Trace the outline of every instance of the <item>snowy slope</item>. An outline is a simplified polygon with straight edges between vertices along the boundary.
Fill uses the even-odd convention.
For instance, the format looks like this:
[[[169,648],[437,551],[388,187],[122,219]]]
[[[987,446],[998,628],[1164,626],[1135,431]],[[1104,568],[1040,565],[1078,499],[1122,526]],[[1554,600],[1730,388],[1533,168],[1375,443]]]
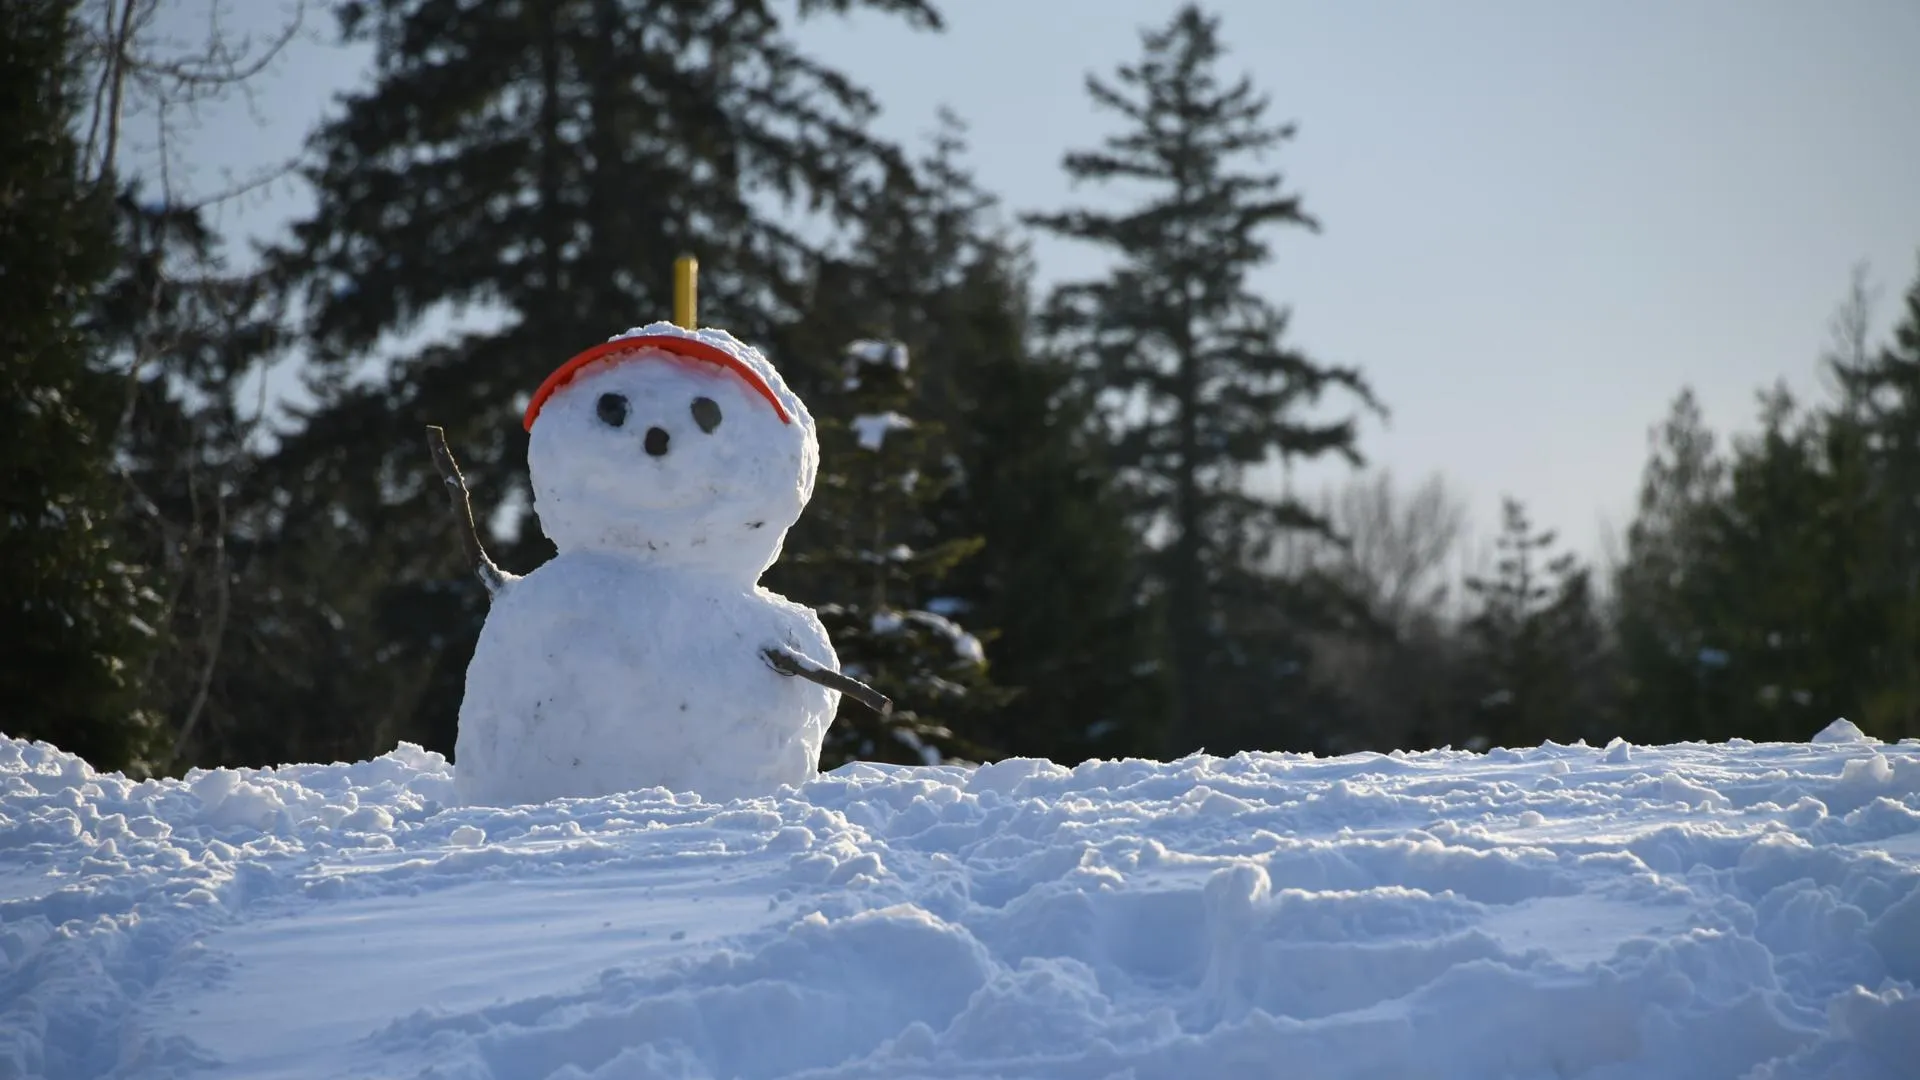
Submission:
[[[367,763],[197,773],[184,782],[128,783],[45,747],[0,739],[0,1077],[1382,1077],[1920,1077],[1920,744],[1877,745],[1841,723],[1810,745],[1585,746],[1318,759],[1285,754],[1059,766],[1018,760],[978,769],[851,766],[780,797],[720,806],[659,791],[506,810],[450,809],[451,767],[411,746]]]

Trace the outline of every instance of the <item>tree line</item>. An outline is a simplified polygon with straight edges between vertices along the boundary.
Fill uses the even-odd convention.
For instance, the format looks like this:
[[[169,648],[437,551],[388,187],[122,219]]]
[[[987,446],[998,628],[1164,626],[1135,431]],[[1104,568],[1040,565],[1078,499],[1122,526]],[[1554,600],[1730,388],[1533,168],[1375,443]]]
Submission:
[[[1607,739],[1804,738],[1839,714],[1884,737],[1920,734],[1920,285],[1889,342],[1866,341],[1863,293],[1849,307],[1853,335],[1828,359],[1833,401],[1764,396],[1757,433],[1721,446],[1685,393],[1654,437],[1637,515],[1613,566],[1583,566],[1509,500],[1493,559],[1456,586],[1466,514],[1440,480],[1410,490],[1371,473],[1324,497],[1267,491],[1252,478],[1275,463],[1363,459],[1359,423],[1386,410],[1358,365],[1315,358],[1292,341],[1285,307],[1251,287],[1251,275],[1320,224],[1270,163],[1297,134],[1248,78],[1231,74],[1220,21],[1194,5],[1142,33],[1138,55],[1086,84],[1109,127],[1062,159],[1067,174],[1098,190],[1120,181],[1133,201],[1015,213],[968,173],[965,126],[949,115],[922,147],[875,136],[873,97],[795,43],[801,20],[865,9],[937,34],[942,16],[927,0],[838,0],[779,8],[754,0],[555,0],[549,3],[351,0],[330,6],[341,40],[371,50],[371,74],[311,134],[297,168],[314,204],[243,268],[200,204],[118,170],[112,144],[123,95],[207,92],[249,72],[148,62],[139,46],[155,0],[86,11],[68,0],[7,5],[6,123],[0,144],[6,407],[0,597],[15,642],[0,660],[1,728],[133,773],[375,755],[406,739],[451,752],[466,665],[485,612],[420,435],[444,426],[504,567],[526,573],[553,552],[531,511],[519,410],[549,369],[584,345],[670,312],[675,255],[701,259],[702,318],[764,348],[821,420],[822,478],[768,585],[823,612],[847,667],[900,703],[889,720],[844,708],[825,761],[1176,756],[1190,751],[1408,749]],[[1024,239],[1039,232],[1088,245],[1108,258],[1103,275],[1039,290]],[[269,408],[262,388],[291,368],[300,380],[292,405]]]

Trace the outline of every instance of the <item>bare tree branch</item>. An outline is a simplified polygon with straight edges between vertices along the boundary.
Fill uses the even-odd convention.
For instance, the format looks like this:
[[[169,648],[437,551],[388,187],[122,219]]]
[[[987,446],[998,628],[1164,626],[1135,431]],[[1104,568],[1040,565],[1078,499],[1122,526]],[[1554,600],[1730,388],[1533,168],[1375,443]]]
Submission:
[[[167,644],[150,654],[142,682],[171,717],[173,765],[182,766],[196,742],[215,741],[219,733],[198,734],[220,718],[218,672],[241,639],[227,641],[245,595],[235,584],[234,556],[228,545],[232,471],[265,414],[228,425],[218,398],[239,385],[242,375],[229,371],[195,375],[187,366],[175,370],[172,358],[196,341],[221,339],[222,324],[244,320],[258,302],[191,229],[181,230],[179,217],[231,197],[287,171],[292,163],[275,164],[264,177],[209,194],[178,191],[174,174],[190,167],[177,125],[203,106],[220,106],[237,94],[252,108],[256,87],[251,84],[299,33],[307,0],[282,0],[271,34],[235,33],[224,20],[231,0],[204,0],[206,34],[169,32],[165,23],[179,20],[180,0],[88,0],[81,14],[80,58],[88,85],[87,113],[74,124],[86,182],[108,198],[123,195],[125,179],[139,174],[158,195],[159,209],[136,208],[127,221],[125,325],[108,331],[98,363],[109,370],[124,364],[126,394],[112,438],[134,447],[143,437],[134,429],[144,382],[158,366],[164,379],[179,379],[177,403],[193,429],[191,445],[142,458],[139,452],[115,455],[136,527],[154,553],[159,610],[155,625]],[[162,397],[175,397],[174,384],[151,382]],[[257,0],[238,10],[257,20]]]
[[[198,106],[238,92],[258,121],[253,84],[299,35],[305,20],[306,0],[293,0],[283,6],[284,17],[264,42],[246,34],[234,35],[224,26],[225,0],[208,0],[206,35],[193,45],[158,36],[155,28],[162,0],[97,0],[83,26],[83,52],[95,75],[82,163],[93,183],[111,183],[119,171],[127,112],[150,107],[156,129],[157,172],[165,178],[172,172],[172,133],[177,109],[192,111]],[[233,196],[231,192],[196,200],[201,206]],[[241,191],[263,181],[246,181],[228,186]],[[291,163],[273,168],[269,177],[284,173]],[[166,182],[165,198],[174,201],[171,182]]]
[[[97,135],[104,141],[96,181],[107,181],[113,174],[113,162],[117,160],[119,136],[124,109],[124,93],[128,69],[131,63],[129,51],[136,0],[125,0],[117,7],[109,0],[100,81],[95,97],[95,113],[91,120],[87,150],[89,167]],[[102,96],[106,99],[102,111]]]
[[[225,538],[227,527],[224,492],[220,481],[216,476],[214,497],[216,521],[213,546],[216,605],[213,623],[206,631],[207,651],[190,707],[175,736],[170,761],[179,762],[205,709],[214,676],[219,664],[231,605],[231,573],[226,559]]]
[[[478,576],[487,589],[490,597],[498,593],[510,579],[491,559],[480,540],[472,511],[468,489],[445,439],[444,429],[431,425],[426,428],[429,451],[446,488],[451,507],[457,519],[464,549]]]
[[[837,691],[858,701],[884,718],[892,714],[892,703],[890,699],[866,684],[842,673],[823,668],[797,653],[783,647],[770,647],[763,650],[763,656],[776,671],[784,675],[799,677],[831,690]]]

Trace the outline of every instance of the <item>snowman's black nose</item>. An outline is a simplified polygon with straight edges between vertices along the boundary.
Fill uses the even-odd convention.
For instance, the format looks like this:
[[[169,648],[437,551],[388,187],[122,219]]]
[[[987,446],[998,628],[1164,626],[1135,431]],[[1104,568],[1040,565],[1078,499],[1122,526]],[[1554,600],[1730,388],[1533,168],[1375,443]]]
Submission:
[[[664,456],[668,451],[670,437],[667,431],[659,427],[650,427],[644,437],[644,449],[651,456]]]

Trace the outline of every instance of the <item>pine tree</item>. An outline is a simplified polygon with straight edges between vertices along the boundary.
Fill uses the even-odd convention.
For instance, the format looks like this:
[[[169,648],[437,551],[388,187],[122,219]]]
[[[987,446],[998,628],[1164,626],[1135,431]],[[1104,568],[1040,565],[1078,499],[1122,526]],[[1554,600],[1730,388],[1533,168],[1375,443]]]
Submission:
[[[1710,599],[1702,593],[1708,583],[1704,563],[1710,556],[1713,516],[1727,494],[1727,465],[1690,389],[1677,396],[1666,419],[1653,433],[1650,459],[1644,469],[1636,516],[1628,531],[1623,560],[1615,575],[1615,627],[1621,658],[1624,735],[1643,742],[1664,743],[1704,730],[1712,714],[1726,709],[1728,653],[1708,622]]]
[[[1884,506],[1872,493],[1872,460],[1864,430],[1845,416],[1802,408],[1783,387],[1763,394],[1760,433],[1735,442],[1726,497],[1713,508],[1708,544],[1694,571],[1702,577],[1698,594],[1706,645],[1725,657],[1725,693],[1711,704],[1698,737],[1804,740],[1839,716],[1857,717],[1874,684],[1879,655],[1889,639],[1889,609],[1868,575],[1884,530]]]
[[[1000,752],[1068,761],[1156,752],[1165,705],[1164,665],[1157,663],[1156,613],[1142,595],[1138,552],[1104,465],[1100,441],[1066,364],[1028,350],[1028,268],[994,222],[995,200],[980,191],[963,166],[964,129],[945,114],[928,152],[876,189],[843,253],[824,267],[804,318],[786,330],[783,356],[793,358],[829,349],[836,338],[867,336],[901,341],[915,359],[911,414],[940,425],[953,458],[954,480],[939,499],[923,507],[932,536],[976,538],[982,549],[956,565],[943,586],[942,605],[982,631],[995,685],[1007,691],[999,707],[954,717],[957,733]],[[831,509],[817,504],[804,520],[792,550],[804,553]],[[828,368],[808,391],[809,399],[834,404],[842,373]],[[794,595],[832,600],[828,587],[787,573]]]
[[[847,217],[867,187],[901,166],[896,152],[863,131],[876,106],[856,85],[796,49],[786,15],[751,0],[566,0],[455,5],[429,0],[339,4],[345,39],[373,46],[373,77],[312,140],[316,207],[277,264],[306,310],[318,402],[268,465],[289,496],[278,536],[292,562],[347,551],[352,559],[318,567],[297,621],[337,627],[314,672],[329,682],[324,695],[290,694],[282,714],[354,727],[343,736],[368,753],[402,736],[450,749],[464,672],[485,608],[462,567],[420,434],[424,424],[442,424],[494,529],[496,553],[507,567],[525,572],[553,550],[531,522],[519,414],[527,395],[556,364],[587,344],[670,313],[672,260],[687,252],[701,258],[701,321],[763,344],[803,310],[818,252],[800,226]],[[937,27],[937,14],[922,0],[841,0],[800,5],[798,16],[866,7]]]
[[[955,416],[953,438],[964,476],[943,509],[954,530],[983,538],[983,550],[956,568],[951,587],[967,614],[995,630],[988,648],[997,682],[1013,690],[1013,697],[994,712],[985,739],[1012,754],[1072,763],[1092,757],[1154,756],[1164,744],[1169,691],[1162,655],[1161,611],[1143,581],[1142,552],[1111,483],[1090,406],[1074,388],[1070,367],[1026,348],[1025,275],[1007,251],[989,250],[976,260],[942,306],[941,333],[928,352],[954,372],[948,401]]]
[[[1912,733],[1920,700],[1920,637],[1913,591],[1914,463],[1914,402],[1919,399],[1920,294],[1908,296],[1909,315],[1883,351],[1868,348],[1866,291],[1858,283],[1836,320],[1842,341],[1828,361],[1842,396],[1829,406],[1806,408],[1781,387],[1762,394],[1758,433],[1735,441],[1729,454],[1717,453],[1689,395],[1681,398],[1659,438],[1617,583],[1626,722],[1637,737],[1659,739],[1744,737],[1801,741],[1842,715],[1883,738]]]
[[[1868,358],[1838,357],[1833,365],[1847,399],[1844,406],[1848,419],[1859,425],[1868,445],[1874,497],[1885,509],[1885,528],[1863,585],[1881,598],[1888,610],[1888,639],[1875,650],[1873,688],[1862,703],[1858,722],[1886,737],[1920,734],[1920,278],[1919,274],[1903,296],[1903,308],[1890,341]]]
[[[1318,227],[1275,173],[1244,170],[1241,164],[1290,140],[1294,128],[1265,121],[1269,104],[1245,78],[1223,86],[1215,72],[1223,53],[1218,21],[1187,5],[1166,28],[1144,34],[1144,58],[1119,69],[1117,86],[1093,77],[1087,83],[1095,104],[1122,114],[1129,125],[1095,150],[1068,154],[1064,167],[1075,181],[1123,181],[1152,188],[1153,196],[1129,212],[1078,210],[1030,218],[1051,233],[1101,246],[1119,260],[1110,277],[1058,288],[1047,307],[1047,329],[1081,360],[1103,394],[1114,443],[1113,460],[1143,532],[1166,536],[1156,572],[1166,596],[1177,703],[1169,751],[1204,742],[1215,751],[1301,740],[1297,714],[1281,706],[1303,687],[1298,629],[1316,617],[1317,598],[1265,579],[1263,569],[1275,538],[1293,530],[1326,530],[1326,521],[1296,498],[1256,496],[1242,481],[1247,470],[1265,463],[1335,454],[1357,461],[1355,420],[1318,421],[1302,414],[1333,389],[1376,407],[1358,371],[1317,363],[1285,341],[1287,313],[1250,291],[1247,277],[1271,255],[1265,235],[1273,227]],[[1262,730],[1220,726],[1263,702]],[[1226,677],[1253,684],[1223,703],[1210,690]],[[1242,620],[1234,627],[1225,622],[1229,608]]]
[[[812,406],[819,428],[823,472],[784,576],[800,576],[826,600],[815,603],[846,672],[871,683],[894,700],[894,715],[883,720],[856,704],[844,702],[823,754],[823,768],[854,759],[917,763],[998,756],[962,734],[1003,701],[1003,695],[990,683],[983,641],[953,619],[954,609],[942,603],[944,582],[955,566],[979,550],[978,538],[940,536],[927,509],[959,476],[938,424],[912,416],[913,380],[909,351],[900,342],[869,340],[854,341],[845,351],[839,386]]]
[[[0,392],[6,414],[0,436],[0,608],[9,641],[0,664],[0,721],[14,737],[46,739],[103,769],[148,770],[158,725],[139,708],[138,675],[152,636],[153,595],[115,542],[113,518],[120,493],[113,472],[110,435],[119,386],[91,364],[96,343],[82,331],[83,313],[112,264],[110,189],[82,181],[72,134],[75,71],[75,4],[53,0],[0,4],[0,85],[0,260],[7,282],[0,290]]]
[[[1603,650],[1605,634],[1592,596],[1590,571],[1571,553],[1553,554],[1556,537],[1551,530],[1536,531],[1522,503],[1506,499],[1494,575],[1468,578],[1467,588],[1478,604],[1467,625],[1479,657],[1479,736],[1490,745],[1510,747],[1537,743],[1547,737],[1563,742],[1601,736],[1605,731]]]

